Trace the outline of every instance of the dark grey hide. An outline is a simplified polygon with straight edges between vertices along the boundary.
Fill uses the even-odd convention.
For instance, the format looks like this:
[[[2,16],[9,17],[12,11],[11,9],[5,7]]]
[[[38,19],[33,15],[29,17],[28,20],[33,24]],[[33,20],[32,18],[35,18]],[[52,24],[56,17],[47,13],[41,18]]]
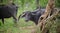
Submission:
[[[44,14],[45,10],[46,9],[38,9],[36,10],[31,12],[31,11],[22,12],[24,13],[20,15],[19,18],[23,18],[24,16],[26,23],[28,21],[32,21],[37,25],[38,24],[38,20],[41,15]],[[19,19],[18,18],[18,20],[19,20]]]
[[[0,20],[1,18],[4,25],[4,18],[8,18],[13,17],[14,21],[15,19],[15,24],[18,20],[17,19],[17,14],[18,8],[14,3],[7,5],[0,5]]]

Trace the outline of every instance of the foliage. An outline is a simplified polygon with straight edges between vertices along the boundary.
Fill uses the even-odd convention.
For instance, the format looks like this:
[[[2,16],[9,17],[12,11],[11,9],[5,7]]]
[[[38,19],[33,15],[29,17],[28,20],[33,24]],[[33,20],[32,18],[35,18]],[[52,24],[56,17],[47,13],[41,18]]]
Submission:
[[[55,0],[56,4],[55,2],[56,7],[60,7],[60,0]]]

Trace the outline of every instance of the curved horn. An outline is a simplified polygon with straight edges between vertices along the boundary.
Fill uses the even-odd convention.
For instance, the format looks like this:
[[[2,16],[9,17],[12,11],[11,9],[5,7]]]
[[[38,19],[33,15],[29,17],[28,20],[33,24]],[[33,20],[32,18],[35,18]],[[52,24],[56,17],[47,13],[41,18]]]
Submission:
[[[26,15],[25,14],[25,13],[21,14],[20,14],[18,18],[18,20]]]
[[[19,20],[21,16],[22,15],[19,15],[18,20],[19,22]]]

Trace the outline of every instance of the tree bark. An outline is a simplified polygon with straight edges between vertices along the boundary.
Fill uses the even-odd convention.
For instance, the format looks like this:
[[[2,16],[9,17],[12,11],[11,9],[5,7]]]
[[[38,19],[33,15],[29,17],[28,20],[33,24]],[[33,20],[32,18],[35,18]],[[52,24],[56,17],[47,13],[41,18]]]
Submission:
[[[40,29],[42,30],[42,33],[45,33],[49,30],[45,28],[46,22],[45,21],[49,16],[50,18],[50,15],[55,6],[55,4],[54,6],[55,0],[49,0],[47,5],[46,8],[45,12],[40,18],[38,22],[41,23],[37,25],[41,27]]]
[[[44,20],[49,16],[50,16],[51,13],[55,6],[55,4],[54,6],[55,0],[49,0],[47,5],[46,8],[45,12],[40,18],[38,22],[40,23],[41,27],[43,26],[41,25],[45,25],[45,24]]]

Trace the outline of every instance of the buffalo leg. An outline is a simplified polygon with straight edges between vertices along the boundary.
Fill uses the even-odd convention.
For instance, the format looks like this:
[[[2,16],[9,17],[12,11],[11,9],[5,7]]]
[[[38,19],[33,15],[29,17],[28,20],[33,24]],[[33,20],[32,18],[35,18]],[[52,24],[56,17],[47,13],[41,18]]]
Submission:
[[[2,22],[4,25],[4,18],[2,18]]]
[[[8,11],[13,18],[15,23],[19,22],[18,21],[17,16],[16,18],[16,13],[12,13],[11,11]]]
[[[18,21],[18,19],[14,16],[13,15],[14,22],[17,23]]]

